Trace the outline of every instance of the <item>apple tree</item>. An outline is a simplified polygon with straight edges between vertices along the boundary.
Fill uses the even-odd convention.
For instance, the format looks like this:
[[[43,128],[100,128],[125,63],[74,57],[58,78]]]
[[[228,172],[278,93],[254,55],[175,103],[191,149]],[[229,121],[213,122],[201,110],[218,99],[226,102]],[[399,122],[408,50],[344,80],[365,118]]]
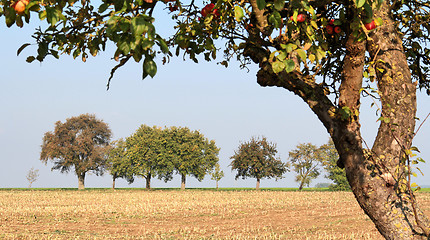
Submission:
[[[51,170],[60,170],[60,172],[68,172],[73,169],[78,178],[78,189],[84,189],[86,184],[84,184],[86,173],[90,171],[98,175],[103,174],[106,164],[109,147],[109,142],[112,134],[108,125],[104,122],[96,118],[95,115],[87,114],[83,114],[78,116],[69,118],[63,123],[59,121],[55,123],[55,127],[53,132],[46,132],[43,138],[43,142],[41,147],[40,160],[46,164],[50,159],[54,164]]]
[[[219,52],[223,53],[222,65],[227,66],[230,60],[239,60],[245,68],[249,63],[258,65],[257,82],[264,87],[279,87],[294,93],[303,100],[316,115],[327,130],[339,154],[339,166],[344,167],[351,188],[359,204],[383,236],[390,239],[428,239],[430,230],[430,223],[419,207],[411,186],[413,139],[415,134],[416,90],[430,88],[429,73],[429,56],[430,2],[426,0],[245,0],[188,1],[184,0],[104,0],[100,2],[68,0],[31,0],[0,0],[0,17],[4,17],[7,26],[22,26],[31,20],[37,19],[48,22],[33,34],[37,47],[34,55],[27,58],[27,62],[42,61],[49,55],[58,58],[60,54],[69,54],[84,61],[91,55],[96,56],[98,52],[105,50],[108,40],[116,45],[113,58],[119,63],[111,72],[110,80],[117,69],[131,60],[142,63],[143,77],[156,75],[157,67],[154,58],[159,55],[166,63],[172,55],[182,55],[196,61],[199,54],[209,61],[214,60]],[[379,106],[380,124],[373,146],[364,146],[361,133],[360,108],[361,97],[374,97]],[[163,10],[170,11],[176,31],[170,36],[160,36],[157,32],[157,21],[152,13]],[[20,54],[29,44],[25,44],[18,50]]]
[[[287,170],[287,164],[283,163],[280,159],[276,157],[277,151],[276,144],[270,142],[264,137],[260,138],[252,137],[250,141],[241,143],[238,148],[231,157],[232,161],[230,165],[232,169],[237,171],[235,178],[238,179],[240,176],[244,179],[248,177],[255,178],[257,179],[256,190],[259,190],[261,178],[273,178],[277,179],[282,178],[282,176]]]

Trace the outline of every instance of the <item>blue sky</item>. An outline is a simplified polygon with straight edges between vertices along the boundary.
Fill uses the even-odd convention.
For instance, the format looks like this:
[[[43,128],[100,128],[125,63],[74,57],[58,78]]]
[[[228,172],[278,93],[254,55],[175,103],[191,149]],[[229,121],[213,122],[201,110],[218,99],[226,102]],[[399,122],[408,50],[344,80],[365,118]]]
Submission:
[[[0,24],[0,51],[2,58],[0,58],[0,101],[3,105],[0,109],[0,188],[9,187],[26,187],[28,183],[25,177],[31,167],[39,169],[40,177],[32,187],[77,187],[77,179],[73,172],[62,174],[57,171],[51,171],[52,163],[44,165],[39,159],[41,141],[44,133],[54,129],[54,123],[59,120],[64,122],[66,118],[84,113],[93,113],[110,125],[114,135],[113,139],[124,138],[130,135],[142,124],[162,126],[184,126],[201,131],[207,138],[215,140],[220,149],[220,164],[226,175],[220,182],[220,187],[255,187],[255,179],[241,180],[234,181],[234,173],[229,169],[230,157],[241,141],[246,141],[252,136],[265,136],[271,141],[277,143],[279,155],[283,161],[287,161],[288,152],[294,149],[297,144],[308,142],[318,145],[328,142],[328,135],[323,126],[303,101],[293,94],[281,88],[262,88],[256,82],[256,66],[251,66],[250,71],[240,70],[237,63],[232,62],[228,69],[214,63],[201,62],[197,64],[174,57],[168,65],[159,65],[157,74],[154,79],[149,78],[141,80],[141,64],[131,63],[118,70],[111,84],[110,90],[106,92],[106,85],[110,70],[117,63],[111,60],[112,48],[94,58],[90,57],[85,64],[64,55],[58,61],[51,57],[40,63],[36,62],[29,64],[25,62],[26,57],[36,51],[36,47],[27,47],[20,56],[16,56],[16,51],[23,43],[32,41],[30,36],[37,24],[21,28],[13,27],[9,29]],[[377,128],[375,108],[370,109],[371,99],[362,99],[362,133],[367,143],[371,145],[375,136]],[[430,162],[429,138],[430,134],[430,120],[424,124],[414,143],[421,151],[420,157]],[[293,172],[285,174],[285,178],[278,181],[262,179],[261,187],[296,187]],[[90,174],[86,179],[86,187],[110,187],[112,178],[107,174],[101,178]],[[422,121],[430,111],[430,98],[422,93],[418,93],[418,116]],[[208,176],[202,183],[189,176],[186,187],[212,187],[216,184]],[[420,165],[421,169],[429,174],[417,178],[416,182],[421,185],[430,185],[430,168],[429,163]],[[180,187],[180,179],[177,175],[171,182],[153,181],[153,187]],[[144,179],[138,179],[131,186],[121,179],[117,181],[117,187],[144,187]],[[330,181],[322,177],[311,184]]]

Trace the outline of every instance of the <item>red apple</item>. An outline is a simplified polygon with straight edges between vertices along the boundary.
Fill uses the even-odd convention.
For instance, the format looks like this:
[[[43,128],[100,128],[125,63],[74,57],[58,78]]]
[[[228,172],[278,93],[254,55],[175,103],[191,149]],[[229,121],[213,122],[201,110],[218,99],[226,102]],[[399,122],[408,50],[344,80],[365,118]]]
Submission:
[[[336,21],[334,19],[330,19],[328,24],[330,25],[334,25],[334,21]]]
[[[306,20],[306,16],[303,14],[298,14],[297,18],[297,22],[304,22]]]
[[[371,21],[373,22],[367,23],[366,22],[365,26],[367,30],[372,30],[376,28],[376,24],[374,20]]]
[[[213,13],[216,18],[220,16],[220,14],[218,9],[215,9],[214,8]]]
[[[218,10],[217,13],[213,12],[212,11],[213,7],[214,9],[215,4],[211,3],[207,5],[201,10],[201,13],[204,18],[205,16],[206,18],[207,14],[214,13],[216,15],[218,14],[219,16]]]
[[[341,33],[342,30],[341,29],[339,26],[335,26],[334,28],[334,32],[337,34]]]
[[[326,28],[326,32],[330,35],[332,35],[334,33],[334,29],[332,25],[327,25]]]

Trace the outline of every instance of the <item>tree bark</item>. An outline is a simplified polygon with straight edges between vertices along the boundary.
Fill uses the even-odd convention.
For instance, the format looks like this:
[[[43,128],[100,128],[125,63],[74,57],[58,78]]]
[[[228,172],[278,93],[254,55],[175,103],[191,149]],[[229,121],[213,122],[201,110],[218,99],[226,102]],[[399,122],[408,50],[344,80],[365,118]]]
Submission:
[[[351,186],[360,205],[373,221],[381,234],[388,239],[429,239],[430,223],[417,205],[415,198],[409,188],[408,179],[408,174],[405,170],[408,159],[406,152],[411,146],[414,135],[416,107],[416,83],[412,82],[411,74],[402,45],[402,41],[389,14],[389,7],[385,1],[379,11],[375,12],[375,17],[381,17],[385,23],[369,35],[371,38],[366,46],[371,58],[375,59],[375,63],[382,110],[381,115],[384,119],[380,124],[377,136],[368,158],[355,164],[354,169],[347,170],[347,175],[355,175],[347,178],[359,177],[360,181],[350,179]],[[361,173],[358,177],[353,172]],[[360,171],[351,171],[355,169],[360,169]]]
[[[216,183],[216,190],[219,190],[219,185],[217,180]]]
[[[147,173],[149,174],[145,177],[146,181],[146,188],[147,190],[151,189],[151,173]]]
[[[338,165],[345,168],[349,184],[360,206],[373,222],[380,233],[387,239],[429,239],[430,225],[429,221],[419,208],[414,196],[408,187],[408,175],[405,171],[408,160],[405,150],[410,148],[414,134],[416,106],[416,85],[412,82],[410,70],[403,51],[401,39],[389,14],[390,9],[385,0],[380,9],[375,11],[375,18],[380,17],[385,21],[383,25],[369,33],[370,40],[358,42],[350,32],[346,31],[347,36],[346,51],[339,94],[339,100],[337,104],[329,99],[323,87],[316,83],[315,77],[295,71],[290,73],[282,72],[275,75],[268,60],[271,52],[249,40],[244,50],[244,55],[249,57],[261,67],[256,76],[258,83],[262,86],[275,86],[284,88],[296,94],[305,101],[323,124],[332,138],[340,157]],[[372,150],[363,150],[359,119],[360,97],[360,90],[362,86],[363,72],[366,49],[375,63],[378,87],[381,103],[381,116],[383,117]],[[342,112],[348,112],[346,119]],[[350,14],[351,18],[356,15]]]
[[[301,181],[298,189],[300,191],[303,189],[304,183],[305,182]]]
[[[112,180],[112,189],[115,189],[115,185],[116,177],[113,177]]]
[[[85,188],[85,175],[86,173],[85,172],[77,174],[78,176],[78,190],[84,190]]]
[[[261,179],[257,178],[256,186],[256,190],[260,190],[260,180]]]
[[[186,176],[185,174],[181,174],[181,190],[185,190]]]

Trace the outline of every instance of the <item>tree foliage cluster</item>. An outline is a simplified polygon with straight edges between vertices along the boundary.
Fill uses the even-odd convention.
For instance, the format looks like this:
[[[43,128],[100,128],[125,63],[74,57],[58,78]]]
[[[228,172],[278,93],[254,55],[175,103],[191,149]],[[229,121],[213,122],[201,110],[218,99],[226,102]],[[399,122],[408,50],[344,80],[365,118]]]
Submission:
[[[287,165],[278,158],[276,156],[277,153],[276,144],[270,142],[264,137],[260,138],[252,137],[249,141],[241,143],[231,158],[232,159],[231,166],[232,170],[237,170],[236,179],[240,177],[244,179],[248,177],[256,178],[257,182],[256,189],[259,189],[261,178],[273,178],[277,179],[282,178],[282,176],[287,170]]]
[[[51,169],[66,172],[73,170],[78,177],[79,189],[83,189],[85,177],[88,171],[99,175],[103,174],[105,170],[109,171],[113,178],[113,187],[117,178],[123,178],[132,183],[135,177],[142,177],[146,179],[146,187],[150,188],[151,177],[157,177],[169,182],[175,173],[180,174],[182,178],[181,188],[185,188],[185,180],[187,175],[193,176],[200,181],[213,170],[218,161],[219,149],[216,145],[214,140],[209,140],[197,131],[192,131],[185,127],[172,127],[163,129],[159,127],[150,127],[143,125],[133,134],[125,140],[121,139],[110,143],[111,131],[107,124],[90,114],[83,114],[79,116],[69,118],[63,123],[58,121],[53,132],[47,132],[44,136],[40,158],[45,164],[50,160],[55,164]]]
[[[63,173],[73,170],[78,177],[79,189],[83,189],[86,173],[90,171],[98,175],[103,174],[106,160],[106,153],[112,134],[110,129],[107,124],[90,114],[83,114],[79,116],[69,118],[63,123],[59,121],[55,123],[55,128],[53,132],[46,132],[43,138],[43,142],[41,147],[40,160],[46,164],[50,160],[54,163],[52,170],[59,170]]]
[[[177,127],[163,128],[155,126],[151,127],[142,125],[135,133],[123,140],[116,142],[110,151],[108,159],[109,165],[109,170],[114,179],[120,177],[127,179],[130,183],[134,181],[134,177],[143,177],[146,181],[146,188],[150,188],[151,177],[157,177],[166,181],[170,181],[175,173],[181,175],[181,188],[185,189],[186,176],[191,175],[201,182],[207,174],[211,173],[215,166],[219,161],[218,157],[219,149],[216,145],[214,140],[209,140],[202,135],[199,131],[192,131],[185,127]]]
[[[350,188],[346,177],[345,170],[337,166],[337,162],[339,157],[332,141],[329,141],[328,143],[318,147],[310,143],[298,144],[295,149],[289,152],[290,165],[297,174],[296,177],[296,181],[299,182],[299,189],[301,190],[305,185],[309,186],[310,182],[321,174],[321,170],[324,169],[327,174],[325,177],[333,181],[333,184],[329,184],[329,188],[333,190],[349,190]]]
[[[323,169],[327,172],[326,177],[334,182],[328,186],[333,190],[348,190],[350,189],[347,181],[345,171],[337,166],[337,162],[339,157],[332,141],[319,147],[309,143],[301,144],[297,145],[295,149],[289,152],[289,162],[283,163],[277,155],[276,144],[269,141],[264,136],[261,138],[253,137],[248,141],[241,143],[233,156],[231,156],[232,161],[230,165],[232,169],[236,171],[236,179],[240,178],[255,178],[257,181],[257,189],[259,189],[261,179],[266,178],[274,178],[277,180],[283,177],[283,174],[290,170],[296,172],[296,181],[299,182],[299,190],[302,190],[304,186],[309,186],[312,180],[318,177]]]

